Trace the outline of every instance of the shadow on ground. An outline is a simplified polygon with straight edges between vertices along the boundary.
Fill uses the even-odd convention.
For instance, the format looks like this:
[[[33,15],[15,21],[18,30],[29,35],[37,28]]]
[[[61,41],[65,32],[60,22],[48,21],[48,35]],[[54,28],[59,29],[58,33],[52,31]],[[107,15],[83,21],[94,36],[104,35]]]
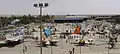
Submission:
[[[0,48],[5,47],[12,48],[24,42],[19,43],[21,42],[10,42],[6,44],[0,46]]]
[[[56,47],[60,45],[43,45],[42,47],[54,46],[56,46]],[[39,43],[36,47],[41,47]]]

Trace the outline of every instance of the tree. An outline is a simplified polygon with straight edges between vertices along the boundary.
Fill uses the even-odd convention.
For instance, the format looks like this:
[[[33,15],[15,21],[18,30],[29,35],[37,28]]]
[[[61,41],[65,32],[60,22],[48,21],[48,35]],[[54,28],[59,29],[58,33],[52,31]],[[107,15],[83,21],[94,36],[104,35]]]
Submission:
[[[28,17],[25,15],[23,15],[20,19],[22,24],[28,24],[29,22],[28,21]]]
[[[94,16],[89,17],[92,19],[93,19],[97,18]]]
[[[42,18],[44,22],[48,21],[51,17],[47,14],[47,15],[42,16]]]
[[[28,18],[30,23],[35,21],[35,17],[30,15],[29,13]]]
[[[8,25],[8,20],[7,22],[8,17],[0,17],[0,27],[4,28],[4,27]]]
[[[52,15],[51,18],[54,18],[54,15]]]

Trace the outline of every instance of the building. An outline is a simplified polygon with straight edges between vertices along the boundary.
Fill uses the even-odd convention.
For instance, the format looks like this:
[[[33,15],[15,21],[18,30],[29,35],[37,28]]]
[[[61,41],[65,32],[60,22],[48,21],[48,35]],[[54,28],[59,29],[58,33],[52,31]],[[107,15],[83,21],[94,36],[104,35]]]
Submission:
[[[52,20],[54,21],[52,22],[59,23],[75,23],[80,22],[78,23],[83,22],[83,19],[79,18],[56,18]]]

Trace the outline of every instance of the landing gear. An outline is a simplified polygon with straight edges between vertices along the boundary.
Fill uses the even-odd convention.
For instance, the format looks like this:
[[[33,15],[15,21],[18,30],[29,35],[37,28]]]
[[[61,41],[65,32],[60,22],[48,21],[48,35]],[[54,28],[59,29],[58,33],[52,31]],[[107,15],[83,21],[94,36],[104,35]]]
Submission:
[[[118,42],[117,39],[118,38],[115,38],[115,42]]]
[[[109,48],[111,49],[115,47],[115,43],[112,41],[108,43],[108,45],[109,43],[111,47]]]

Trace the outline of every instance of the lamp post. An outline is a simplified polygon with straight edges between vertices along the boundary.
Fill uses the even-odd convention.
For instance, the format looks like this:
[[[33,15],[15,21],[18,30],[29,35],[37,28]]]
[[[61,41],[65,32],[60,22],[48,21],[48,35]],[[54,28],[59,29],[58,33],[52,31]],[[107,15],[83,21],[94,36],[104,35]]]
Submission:
[[[40,16],[39,14],[40,20],[40,46],[41,44],[40,50],[41,52],[40,53],[42,54],[42,8],[49,6],[48,5],[48,3],[40,3],[32,5],[37,8],[40,8]]]

